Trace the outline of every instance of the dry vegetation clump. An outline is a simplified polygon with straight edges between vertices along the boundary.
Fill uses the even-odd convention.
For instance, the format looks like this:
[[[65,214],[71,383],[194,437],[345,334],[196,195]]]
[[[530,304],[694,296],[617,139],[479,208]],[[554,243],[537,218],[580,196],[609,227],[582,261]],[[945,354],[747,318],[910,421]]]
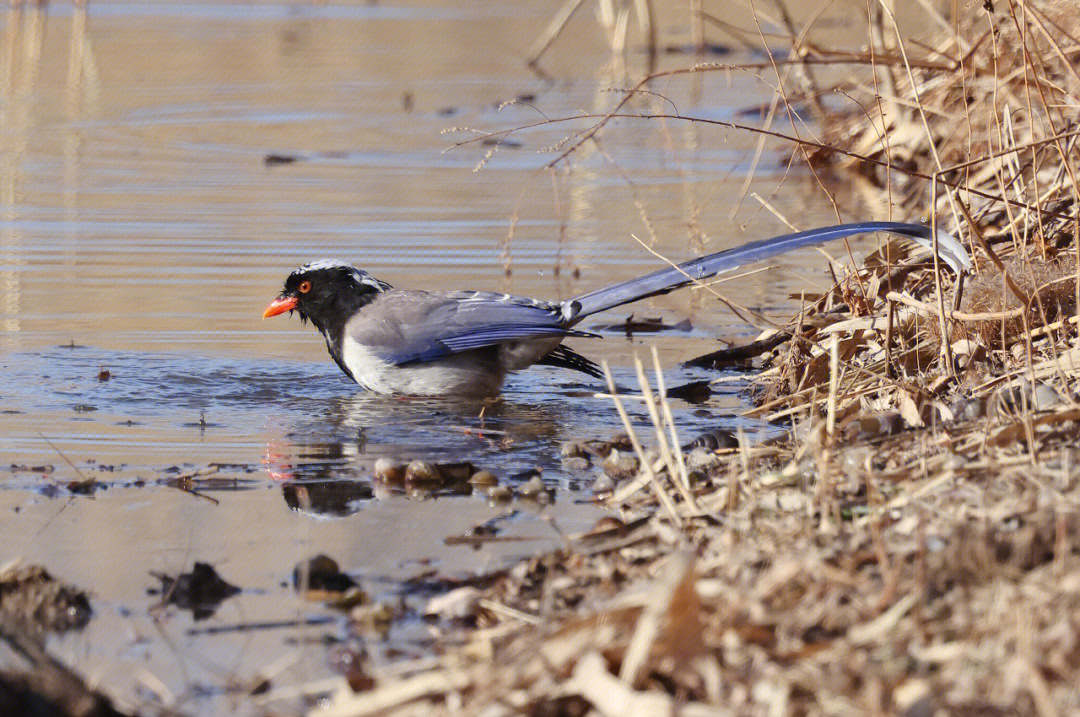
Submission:
[[[1076,312],[1076,267],[1061,257],[1048,261],[1040,259],[1014,256],[1003,262],[1005,271],[1000,271],[995,267],[987,267],[967,283],[961,302],[961,311],[971,314],[1004,315],[1001,319],[958,321],[952,324],[952,340],[971,338],[981,346],[993,349],[1006,348],[1025,335],[1026,328],[1042,326],[1072,317]],[[1009,286],[1006,276],[1013,281],[1016,291]]]
[[[1080,520],[1076,433],[1080,411],[1066,405],[1014,417],[964,416],[934,429],[912,430],[898,415],[844,422],[829,436],[827,419],[811,423],[798,434],[735,449],[675,451],[664,400],[644,382],[640,399],[655,406],[656,451],[640,449],[643,433],[630,435],[647,470],[621,481],[605,500],[615,512],[586,534],[571,536],[566,549],[539,556],[483,580],[469,626],[440,622],[442,656],[398,666],[366,692],[340,687],[328,714],[645,714],[983,714],[1068,714],[1080,705]]]
[[[751,415],[791,429],[784,437],[735,448],[682,450],[657,365],[653,388],[639,364],[640,394],[654,425],[649,436],[637,433],[614,395],[643,470],[617,482],[605,501],[615,516],[558,550],[486,579],[471,628],[442,624],[445,651],[436,659],[397,666],[362,693],[341,687],[324,714],[740,715],[745,714],[1062,715],[1080,713],[1080,344],[1077,339],[1078,198],[1080,25],[1072,2],[1001,1],[960,5],[960,17],[929,46],[898,38],[887,12],[874,11],[872,49],[839,86],[861,109],[829,117],[830,139],[806,159],[838,158],[871,179],[908,216],[925,215],[969,244],[978,272],[963,279],[936,270],[933,259],[890,242],[820,296],[807,296],[797,316],[765,333],[791,337],[761,359]],[[794,56],[825,61],[840,54],[802,44]],[[796,106],[828,91],[811,85],[786,99]]]
[[[898,410],[910,426],[922,426],[935,416],[950,419],[959,396],[984,398],[1025,373],[1029,382],[1052,381],[1041,393],[1070,401],[1075,389],[1075,318],[1080,290],[1077,285],[1078,202],[1077,161],[1080,157],[1080,76],[1078,72],[1080,20],[1069,3],[1005,1],[962,10],[930,46],[899,38],[888,10],[873,12],[867,74],[845,78],[839,89],[858,108],[824,123],[830,151],[815,152],[813,161],[850,167],[867,175],[907,216],[922,214],[970,244],[977,272],[961,281],[934,273],[931,267],[913,268],[891,244],[867,260],[865,267],[842,278],[829,294],[817,297],[786,327],[796,340],[767,359],[758,383],[762,402],[757,413],[768,418],[810,416],[823,412],[828,395],[830,341],[837,341],[841,388],[833,409],[838,421],[864,411]],[[825,58],[831,54],[813,47],[803,54]]]

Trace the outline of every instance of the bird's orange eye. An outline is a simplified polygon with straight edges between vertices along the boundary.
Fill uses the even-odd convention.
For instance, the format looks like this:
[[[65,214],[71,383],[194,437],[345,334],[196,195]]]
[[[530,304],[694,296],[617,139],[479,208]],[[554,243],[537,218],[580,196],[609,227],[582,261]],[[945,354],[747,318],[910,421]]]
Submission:
[[[310,281],[305,280],[301,282],[298,286],[298,291],[305,294],[311,291],[312,285]]]

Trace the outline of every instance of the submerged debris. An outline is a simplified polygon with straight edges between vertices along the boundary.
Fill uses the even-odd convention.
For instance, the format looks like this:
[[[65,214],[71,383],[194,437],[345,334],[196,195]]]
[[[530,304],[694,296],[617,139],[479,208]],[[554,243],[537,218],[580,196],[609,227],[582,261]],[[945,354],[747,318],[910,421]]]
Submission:
[[[16,628],[29,633],[39,633],[45,631],[63,631],[83,628],[90,619],[91,609],[88,597],[83,591],[54,579],[44,568],[36,565],[21,565],[17,560],[0,568],[0,628]]]
[[[695,381],[668,389],[667,396],[674,399],[680,399],[692,404],[701,404],[706,402],[712,395],[712,387],[709,381],[701,380],[703,381]]]
[[[443,620],[464,621],[474,621],[480,611],[480,590],[474,587],[466,586],[451,591],[443,595],[431,599],[424,611],[425,616],[438,618]]]
[[[594,331],[607,332],[616,331],[625,334],[628,338],[636,333],[657,333],[667,331],[689,332],[693,330],[693,326],[690,320],[686,319],[674,324],[668,324],[658,317],[636,319],[632,313],[622,322],[607,324],[601,324],[590,327]]]
[[[212,616],[221,602],[242,591],[237,587],[228,583],[219,576],[210,564],[195,561],[191,572],[179,574],[175,577],[160,573],[150,573],[161,582],[161,588],[159,593],[162,597],[162,604],[174,604],[183,609],[191,610],[195,620],[201,620]]]
[[[0,641],[6,645],[0,676],[0,714],[33,717],[123,717],[113,706],[108,698],[92,690],[81,677],[45,652],[44,633],[84,628],[92,615],[87,593],[56,580],[40,565],[23,565],[17,560],[0,567]]]
[[[724,429],[714,429],[700,435],[683,447],[683,451],[689,451],[695,448],[703,448],[709,450],[734,449],[739,447],[739,443],[738,439],[731,431]]]
[[[264,156],[264,165],[270,167],[295,163],[302,158],[297,155],[292,155],[280,153],[269,153]]]
[[[294,568],[292,578],[294,588],[299,591],[343,592],[358,585],[349,575],[342,572],[337,562],[325,554],[320,554],[310,559],[301,562]]]
[[[5,621],[0,629],[0,639],[21,659],[17,669],[0,670],[0,714],[24,717],[124,717],[129,713],[120,712],[107,697],[91,688],[83,678],[47,653],[40,639],[25,632]]]

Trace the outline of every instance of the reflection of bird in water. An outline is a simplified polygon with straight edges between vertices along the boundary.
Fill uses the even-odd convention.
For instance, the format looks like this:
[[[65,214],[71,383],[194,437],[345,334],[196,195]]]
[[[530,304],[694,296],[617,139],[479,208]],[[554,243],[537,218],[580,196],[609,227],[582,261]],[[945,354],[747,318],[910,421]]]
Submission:
[[[296,476],[293,472],[293,466],[289,459],[289,456],[280,452],[280,446],[273,442],[267,444],[266,449],[265,456],[262,462],[266,467],[266,472],[271,479],[277,481],[286,481],[291,480]]]
[[[523,463],[535,463],[529,448],[542,447],[545,457],[552,459],[549,447],[566,437],[566,426],[570,416],[559,398],[530,404],[512,400],[451,402],[426,400],[400,401],[370,394],[356,394],[329,401],[319,417],[267,443],[263,463],[268,477],[282,483],[283,497],[291,510],[324,517],[343,517],[359,511],[364,502],[400,491],[371,481],[375,460],[384,456],[403,464],[417,458],[443,465],[464,461],[501,474],[511,450],[516,458],[514,470],[520,470]],[[416,495],[437,496],[469,491],[467,485],[449,484],[415,490]],[[476,418],[482,406],[484,417]]]
[[[282,490],[285,501],[291,510],[325,517],[343,517],[357,512],[363,502],[374,498],[374,492],[369,482],[349,474],[348,465],[358,452],[354,448],[343,442],[332,442],[309,446],[295,446],[285,441],[273,441],[267,444],[264,462],[268,476],[273,480],[283,482]],[[316,458],[313,462],[305,459]]]
[[[869,222],[810,230],[751,243],[590,292],[560,303],[490,292],[399,290],[346,263],[323,260],[299,267],[287,279],[282,293],[265,309],[264,318],[295,310],[323,334],[333,360],[358,384],[376,393],[427,396],[489,396],[498,393],[507,374],[537,364],[569,368],[597,377],[601,375],[595,363],[561,344],[566,337],[590,335],[574,328],[586,317],[619,306],[673,291],[691,283],[796,249],[852,235],[879,231],[897,234],[939,251],[940,258],[958,273],[971,267],[970,259],[961,244],[941,231],[934,242],[930,229],[921,225],[886,222]]]
[[[475,452],[477,444],[505,443],[518,445],[541,440],[556,440],[561,436],[568,419],[565,397],[561,395],[548,395],[536,398],[526,395],[483,400],[465,398],[455,401],[429,399],[393,400],[367,393],[357,393],[335,399],[329,407],[325,418],[328,425],[314,427],[323,435],[334,432],[348,434],[354,439],[341,447],[343,457],[364,454],[385,455],[389,452],[404,457],[419,446],[437,446],[442,453],[439,459]],[[458,445],[447,442],[447,435],[455,430],[461,436]]]

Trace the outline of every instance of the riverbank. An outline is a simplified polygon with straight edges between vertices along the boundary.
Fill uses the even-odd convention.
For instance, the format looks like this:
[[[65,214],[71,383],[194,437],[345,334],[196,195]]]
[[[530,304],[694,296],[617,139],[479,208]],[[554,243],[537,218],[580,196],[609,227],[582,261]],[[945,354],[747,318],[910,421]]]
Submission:
[[[872,51],[842,54],[798,44],[787,63],[770,56],[792,115],[821,115],[827,136],[797,145],[792,161],[808,161],[841,206],[840,185],[888,202],[890,218],[920,219],[947,229],[970,246],[977,270],[963,281],[891,242],[859,264],[834,261],[835,285],[815,296],[802,295],[802,309],[785,323],[763,326],[751,416],[790,428],[780,439],[721,448],[722,440],[681,450],[659,395],[651,427],[628,426],[645,445],[641,470],[598,496],[613,512],[593,532],[567,538],[566,546],[457,588],[448,598],[460,611],[433,615],[439,655],[376,675],[360,692],[341,684],[321,714],[907,714],[1067,714],[1080,708],[1075,687],[1080,681],[1080,449],[1080,347],[1077,343],[1077,119],[1076,28],[1065,4],[1003,2],[961,9],[962,18],[947,21],[928,12],[927,21],[944,26],[932,47],[893,34],[887,12],[871,20]],[[833,86],[815,84],[816,67],[844,63],[857,69]],[[654,374],[630,400],[650,402],[659,385]],[[733,69],[703,64],[685,73]],[[639,87],[654,89],[665,80],[656,76]]]

